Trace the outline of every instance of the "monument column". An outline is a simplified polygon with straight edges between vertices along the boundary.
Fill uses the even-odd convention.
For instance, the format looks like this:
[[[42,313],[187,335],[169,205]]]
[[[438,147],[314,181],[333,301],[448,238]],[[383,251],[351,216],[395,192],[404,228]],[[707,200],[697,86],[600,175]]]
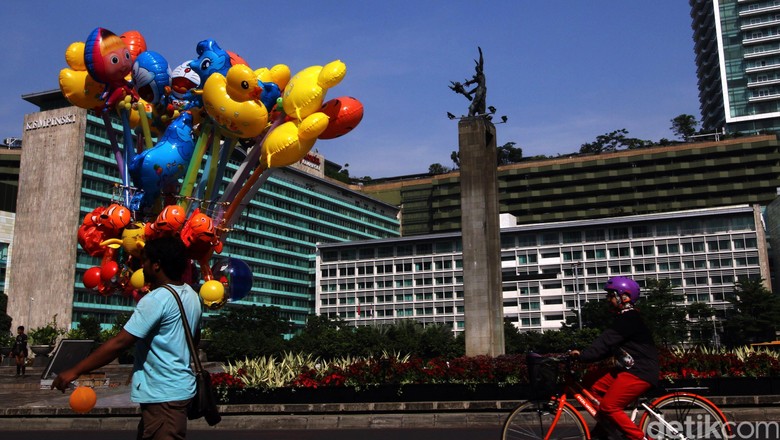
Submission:
[[[500,253],[500,233],[497,170],[497,155],[495,127],[488,118],[481,116],[462,117],[458,123],[461,197],[461,215],[463,254],[463,267],[466,356],[482,355],[497,356],[505,353],[504,340]]]

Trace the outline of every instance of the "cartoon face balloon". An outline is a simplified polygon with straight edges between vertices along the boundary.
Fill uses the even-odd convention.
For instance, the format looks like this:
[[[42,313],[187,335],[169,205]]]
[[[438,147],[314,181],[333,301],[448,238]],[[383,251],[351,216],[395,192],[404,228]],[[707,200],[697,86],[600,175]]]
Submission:
[[[145,51],[138,55],[132,69],[132,75],[134,86],[140,97],[147,102],[154,104],[159,104],[165,99],[165,88],[169,86],[171,73],[167,62],[163,56],[156,52],[150,51]]]
[[[107,84],[123,83],[125,78],[131,71],[133,63],[131,53],[120,37],[108,30],[103,28],[96,28],[88,37],[85,44],[84,56],[85,64],[89,73],[95,80]]]
[[[221,48],[214,40],[209,39],[199,42],[196,49],[198,57],[190,63],[190,67],[199,75],[201,84],[205,84],[205,82],[211,74],[216,72],[226,76],[228,71],[231,66],[230,57],[229,53]]]

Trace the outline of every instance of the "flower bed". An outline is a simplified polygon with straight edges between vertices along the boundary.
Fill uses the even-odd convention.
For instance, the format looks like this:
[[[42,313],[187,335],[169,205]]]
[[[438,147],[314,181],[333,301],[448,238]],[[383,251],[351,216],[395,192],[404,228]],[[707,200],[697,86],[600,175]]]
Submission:
[[[267,358],[245,361],[238,366],[228,365],[225,372],[212,374],[212,382],[223,402],[230,403],[297,402],[314,403],[326,401],[355,401],[484,400],[516,400],[528,398],[528,373],[525,355],[481,356],[449,359],[437,358],[426,360],[410,357],[383,356],[365,359],[349,359],[327,362],[298,355],[288,355],[281,359]],[[780,393],[780,362],[776,353],[748,350],[732,352],[682,351],[664,351],[660,356],[661,378],[667,387],[692,386],[709,386],[709,395],[758,394]],[[730,378],[774,378],[770,381],[744,380],[739,386]],[[588,368],[597,368],[604,365],[593,365]]]

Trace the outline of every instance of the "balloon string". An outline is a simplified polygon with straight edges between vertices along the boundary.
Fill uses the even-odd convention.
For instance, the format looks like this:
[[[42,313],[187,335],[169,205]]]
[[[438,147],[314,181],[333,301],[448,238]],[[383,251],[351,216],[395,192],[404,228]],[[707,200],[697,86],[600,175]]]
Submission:
[[[204,123],[184,179],[179,194],[182,199],[181,206],[186,210],[188,209],[194,185],[195,179],[199,170],[205,151],[211,131],[211,126]]]
[[[137,105],[137,111],[139,115],[141,125],[146,149],[150,149],[153,147],[151,134],[148,120],[145,107],[142,103],[138,102]]]

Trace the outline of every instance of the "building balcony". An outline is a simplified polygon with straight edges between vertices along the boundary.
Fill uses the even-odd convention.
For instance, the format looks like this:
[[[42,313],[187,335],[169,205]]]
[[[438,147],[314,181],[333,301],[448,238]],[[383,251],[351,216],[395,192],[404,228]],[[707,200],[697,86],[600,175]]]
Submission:
[[[749,9],[743,10],[738,13],[740,18],[766,14],[766,13],[780,11],[780,5],[777,6],[773,5],[774,6],[769,6]]]
[[[780,69],[780,64],[769,64],[769,65],[747,68],[746,67],[745,72],[749,74],[754,73],[767,72]]]
[[[771,79],[769,80],[749,82],[748,81],[747,87],[750,88],[762,87],[780,84],[780,79]]]
[[[775,26],[780,24],[780,19],[767,19],[769,20],[762,21],[758,23],[750,23],[744,24],[740,26],[740,30],[744,31],[764,28],[770,26]]]
[[[774,41],[780,41],[780,34],[774,34],[772,35],[768,35],[760,37],[752,38],[746,38],[742,40],[742,44],[745,46],[757,44],[761,44]]]
[[[772,50],[758,52],[746,53],[743,56],[744,59],[752,59],[776,55],[780,54],[780,48]]]
[[[764,102],[771,101],[780,100],[780,93],[776,93],[772,94],[761,96],[750,97],[748,98],[748,102]]]

